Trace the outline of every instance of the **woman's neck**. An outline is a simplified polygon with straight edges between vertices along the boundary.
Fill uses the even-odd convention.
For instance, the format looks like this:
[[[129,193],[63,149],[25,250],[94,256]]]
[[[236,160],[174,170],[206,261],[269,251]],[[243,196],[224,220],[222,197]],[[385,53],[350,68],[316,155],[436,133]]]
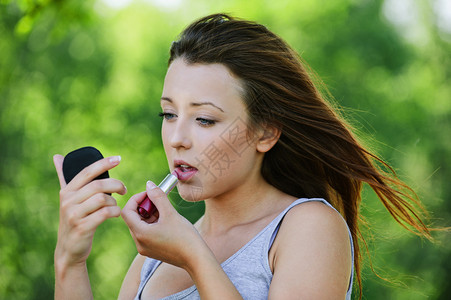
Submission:
[[[218,234],[225,233],[236,227],[257,222],[262,219],[278,215],[285,208],[297,198],[286,194],[277,189],[265,181],[262,177],[259,177],[244,184],[227,193],[214,198],[205,200],[205,214],[197,223],[198,230],[202,233],[209,234]]]

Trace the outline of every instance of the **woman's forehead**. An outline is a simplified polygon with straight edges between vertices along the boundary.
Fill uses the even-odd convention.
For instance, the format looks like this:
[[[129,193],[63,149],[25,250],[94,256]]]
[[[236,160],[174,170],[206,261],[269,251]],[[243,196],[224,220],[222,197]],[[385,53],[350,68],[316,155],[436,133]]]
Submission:
[[[224,64],[200,64],[202,63],[190,64],[186,63],[183,59],[176,59],[171,64],[168,69],[165,79],[162,98],[171,98],[174,101],[180,98],[191,98],[192,101],[208,101],[214,103],[217,101],[222,102],[233,102],[236,100],[242,101],[242,89],[241,81],[234,76]]]

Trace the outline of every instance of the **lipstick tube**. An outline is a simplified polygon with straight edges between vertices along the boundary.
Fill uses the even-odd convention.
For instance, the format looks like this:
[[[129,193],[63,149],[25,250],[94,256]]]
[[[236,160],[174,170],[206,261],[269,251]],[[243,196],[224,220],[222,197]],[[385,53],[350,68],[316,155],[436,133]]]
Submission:
[[[147,196],[146,197],[139,205],[137,210],[141,217],[145,219],[149,218],[156,211],[156,207]],[[166,176],[158,186],[167,196],[176,185],[178,181],[178,177],[171,173]]]

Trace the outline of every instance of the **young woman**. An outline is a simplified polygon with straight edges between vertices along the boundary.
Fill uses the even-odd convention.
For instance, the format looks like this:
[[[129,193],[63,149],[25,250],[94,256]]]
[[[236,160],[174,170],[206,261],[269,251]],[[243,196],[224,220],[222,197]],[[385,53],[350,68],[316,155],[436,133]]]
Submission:
[[[114,199],[105,193],[126,193],[125,185],[114,179],[90,181],[96,176],[118,165],[121,157],[106,158],[87,167],[67,186],[61,172],[62,155],[53,159],[61,182],[61,208],[60,227],[55,255],[56,299],[87,299],[92,297],[86,265],[95,229],[104,219],[121,215],[129,227],[139,252],[124,279],[119,298],[124,299],[272,299],[350,299],[354,273],[360,286],[359,209],[361,188],[364,182],[371,186],[396,221],[407,225],[420,234],[428,236],[429,232],[412,205],[420,204],[408,193],[409,189],[393,176],[389,176],[378,169],[377,164],[386,165],[358,143],[345,123],[322,97],[296,53],[280,38],[261,25],[223,15],[211,15],[197,21],[184,30],[179,40],[173,43],[161,99],[163,123],[162,136],[170,170],[179,176],[178,191],[186,201],[205,201],[205,214],[193,225],[177,213],[163,192],[149,180],[146,191],[132,196],[121,212]],[[138,205],[148,195],[159,211],[149,219],[142,219],[137,212]]]

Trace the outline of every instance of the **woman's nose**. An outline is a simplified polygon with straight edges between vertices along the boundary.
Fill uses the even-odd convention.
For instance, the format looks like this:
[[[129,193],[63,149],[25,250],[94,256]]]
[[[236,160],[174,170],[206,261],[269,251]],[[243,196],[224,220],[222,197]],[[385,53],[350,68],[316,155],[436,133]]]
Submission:
[[[171,128],[173,132],[171,132],[170,145],[174,148],[184,148],[189,149],[192,145],[192,141],[190,137],[190,129],[188,124],[182,120],[178,120],[175,125],[177,125]]]

